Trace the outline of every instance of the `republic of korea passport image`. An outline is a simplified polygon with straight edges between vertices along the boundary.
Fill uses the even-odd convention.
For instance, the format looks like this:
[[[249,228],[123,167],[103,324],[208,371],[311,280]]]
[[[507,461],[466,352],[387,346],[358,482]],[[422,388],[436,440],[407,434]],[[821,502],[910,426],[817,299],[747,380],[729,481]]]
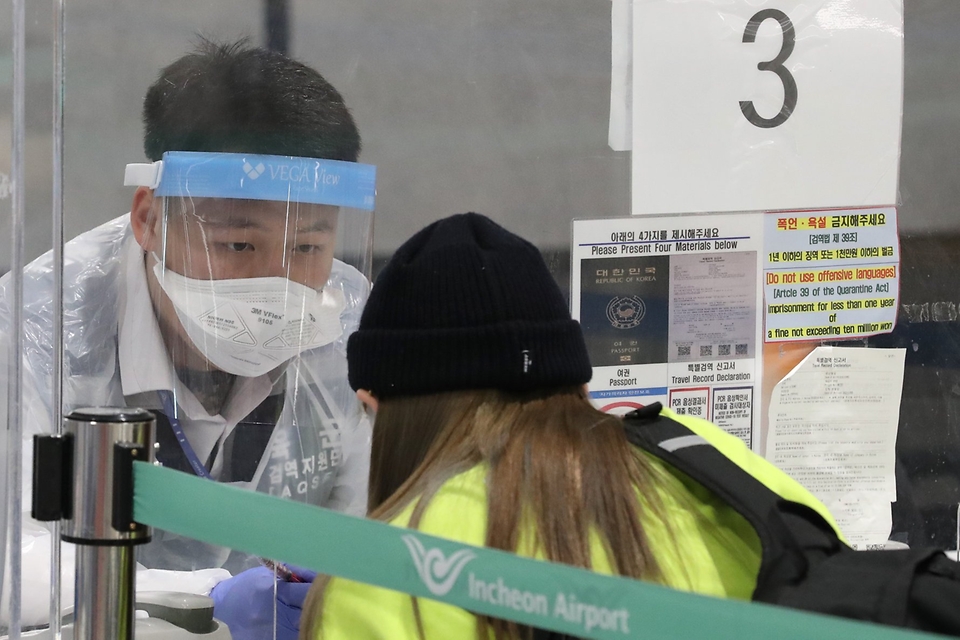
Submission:
[[[667,362],[669,317],[669,256],[643,256],[635,257],[583,259],[581,263],[580,321],[593,367],[661,363]]]

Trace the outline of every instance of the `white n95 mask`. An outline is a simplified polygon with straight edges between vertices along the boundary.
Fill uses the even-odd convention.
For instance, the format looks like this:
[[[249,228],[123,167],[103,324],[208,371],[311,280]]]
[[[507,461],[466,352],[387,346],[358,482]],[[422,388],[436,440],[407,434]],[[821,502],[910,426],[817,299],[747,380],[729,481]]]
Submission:
[[[320,292],[282,277],[213,280],[188,278],[165,268],[158,262],[154,267],[154,272],[161,287],[171,301],[188,336],[201,353],[216,367],[228,373],[246,377],[261,376],[305,350],[329,344],[341,336],[342,329],[340,317],[345,305],[343,295],[339,290],[327,288]]]

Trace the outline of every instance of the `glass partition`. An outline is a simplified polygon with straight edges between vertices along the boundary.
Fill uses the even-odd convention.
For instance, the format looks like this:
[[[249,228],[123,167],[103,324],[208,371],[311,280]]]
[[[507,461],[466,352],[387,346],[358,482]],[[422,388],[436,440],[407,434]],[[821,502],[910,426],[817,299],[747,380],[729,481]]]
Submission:
[[[237,445],[229,436],[246,417],[276,425],[281,413],[295,409],[283,385],[320,382],[324,390],[307,410],[322,423],[367,428],[344,379],[343,341],[357,319],[367,285],[396,247],[418,229],[439,217],[470,210],[484,213],[538,245],[563,291],[570,292],[572,219],[629,217],[631,210],[631,154],[611,120],[630,110],[623,82],[624,2],[571,0],[402,0],[388,5],[370,0],[337,0],[309,3],[269,0],[145,3],[128,0],[77,0],[66,5],[63,176],[65,260],[63,405],[139,403],[166,417],[174,448],[180,412],[203,417],[219,431],[196,440],[176,463],[195,472],[194,458],[208,472],[292,497],[351,451],[319,432],[316,450],[283,458],[286,440],[249,430],[251,453],[241,464],[223,452]],[[122,322],[146,335],[153,330],[160,346],[205,344],[214,350],[225,335],[216,313],[191,336],[176,308],[167,310],[168,326],[157,327],[152,305],[172,297],[158,294],[155,266],[207,283],[278,274],[224,278],[194,269],[212,254],[161,252],[129,224],[151,182],[124,183],[125,165],[154,163],[157,150],[318,157],[376,167],[376,223],[368,205],[338,212],[336,255],[356,306],[330,351],[340,350],[321,371],[310,365],[269,369],[271,408],[257,402],[232,421],[221,413],[236,377],[258,379],[261,367],[231,373],[207,358],[199,376],[159,350],[171,390],[123,379]],[[832,344],[907,349],[898,434],[892,540],[957,549],[957,505],[960,501],[960,301],[954,285],[960,247],[959,182],[954,177],[960,149],[959,5],[948,0],[910,0],[904,8],[905,71],[899,213],[902,276],[896,325],[890,334]],[[294,145],[264,146],[255,136],[213,148],[162,148],[144,139],[144,102],[163,69],[209,41],[232,44],[245,37],[249,46],[271,45],[316,70],[341,96],[363,140],[359,157],[331,157]],[[56,265],[40,256],[50,249],[53,175],[55,25],[45,5],[28,7],[26,23],[26,149],[24,258],[35,276],[25,298],[39,309],[49,302]],[[250,250],[248,236],[217,241],[188,191],[144,209],[143,224],[159,221],[157,237],[173,243],[168,216],[177,215],[181,240],[231,244],[231,250]],[[177,587],[205,593],[215,581],[260,562],[250,557],[231,565],[222,549],[214,562],[181,548],[168,552],[164,561],[141,559],[149,568],[212,570],[203,579]],[[0,20],[0,130],[13,130],[13,22]],[[48,368],[35,373],[29,430],[51,432],[58,399]],[[10,238],[10,135],[0,135],[0,237]],[[362,509],[363,469],[357,468],[333,502],[332,489],[317,502]],[[17,327],[50,362],[54,342],[49,325]],[[242,158],[240,166],[251,182],[281,167]],[[197,406],[186,407],[156,391],[187,389]],[[72,598],[69,549],[64,549],[64,608]],[[32,583],[24,601],[46,602],[47,592]],[[30,557],[26,573],[48,572],[49,562]],[[10,268],[10,242],[1,242],[0,269]],[[15,457],[22,443],[0,441],[3,455]],[[132,316],[131,295],[149,303]],[[205,406],[199,386],[218,398]],[[125,288],[136,277],[143,291]],[[362,457],[363,436],[352,453]],[[181,89],[172,74],[164,82]],[[14,329],[3,334],[8,349]]]
[[[0,72],[0,120],[3,124],[0,136],[0,237],[9,238],[11,226],[11,154],[13,90],[13,19],[5,19],[0,24],[0,58],[7,62]],[[0,431],[0,464],[2,468],[0,475],[0,502],[0,633],[6,633],[10,625],[11,611],[9,599],[11,580],[8,564],[9,557],[8,532],[19,524],[11,518],[14,510],[9,499],[11,454],[16,455],[18,447],[11,446],[9,430],[5,428]],[[6,356],[11,345],[10,331],[0,332],[0,351],[4,356],[0,371],[0,408],[2,424],[6,424],[9,390],[7,370],[9,360]],[[5,242],[0,244],[0,270],[4,273],[9,271],[11,244]],[[5,16],[12,16],[11,6],[4,6]]]
[[[17,1],[6,4],[0,27],[0,140],[0,248],[0,315],[0,446],[3,469],[4,539],[2,597],[0,601],[0,626],[26,629],[47,624],[50,601],[50,531],[27,524],[21,529],[22,515],[30,508],[24,456],[30,454],[26,443],[32,430],[49,430],[52,425],[31,423],[37,403],[49,403],[51,398],[41,398],[26,391],[22,380],[31,376],[48,377],[51,371],[31,369],[31,357],[21,336],[31,331],[49,345],[55,330],[51,324],[53,289],[47,283],[35,288],[34,295],[43,295],[47,304],[44,319],[25,312],[22,303],[28,293],[19,288],[16,273],[23,273],[28,263],[50,247],[51,195],[53,38],[49,8]]]
[[[960,363],[955,352],[960,329],[955,312],[954,278],[958,264],[958,237],[960,226],[957,207],[959,186],[953,176],[960,157],[960,129],[956,128],[960,107],[960,89],[953,80],[959,72],[945,61],[957,54],[960,44],[946,32],[960,24],[960,8],[948,1],[905,2],[905,68],[904,111],[900,185],[900,237],[902,252],[901,308],[895,332],[869,340],[869,346],[906,348],[906,364],[897,448],[898,460],[898,501],[894,505],[893,537],[914,546],[927,544],[951,549],[957,546],[954,506],[960,499],[960,467],[957,463],[957,370]]]

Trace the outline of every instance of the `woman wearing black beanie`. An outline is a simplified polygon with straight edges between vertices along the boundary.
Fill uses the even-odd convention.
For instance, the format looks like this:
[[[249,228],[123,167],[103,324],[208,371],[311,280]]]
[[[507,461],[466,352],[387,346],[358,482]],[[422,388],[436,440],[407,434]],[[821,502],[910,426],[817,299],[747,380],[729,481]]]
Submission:
[[[584,389],[592,374],[583,337],[536,247],[481,215],[470,213],[449,217],[426,227],[401,246],[377,279],[357,330],[348,343],[349,380],[361,399],[375,412],[368,507],[369,517],[463,542],[654,582],[707,595],[750,599],[760,565],[760,546],[752,527],[713,493],[627,442],[622,419],[595,410]],[[456,607],[342,579],[318,581],[308,602],[300,637],[330,640],[388,638],[523,638],[531,632],[506,621],[474,615]],[[725,455],[783,497],[815,508],[832,522],[825,508],[799,485],[730,436],[706,421],[669,414],[722,451]]]

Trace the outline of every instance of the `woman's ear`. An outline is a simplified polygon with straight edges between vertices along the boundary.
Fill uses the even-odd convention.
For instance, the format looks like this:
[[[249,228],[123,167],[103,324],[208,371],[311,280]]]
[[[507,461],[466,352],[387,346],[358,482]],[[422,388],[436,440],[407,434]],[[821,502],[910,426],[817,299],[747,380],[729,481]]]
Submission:
[[[151,189],[141,186],[135,191],[130,213],[130,220],[132,231],[137,242],[145,252],[156,252],[159,248],[160,226],[160,217],[154,205],[158,204]]]
[[[376,413],[379,403],[369,390],[360,389],[356,391],[357,397],[366,407],[370,412]]]

